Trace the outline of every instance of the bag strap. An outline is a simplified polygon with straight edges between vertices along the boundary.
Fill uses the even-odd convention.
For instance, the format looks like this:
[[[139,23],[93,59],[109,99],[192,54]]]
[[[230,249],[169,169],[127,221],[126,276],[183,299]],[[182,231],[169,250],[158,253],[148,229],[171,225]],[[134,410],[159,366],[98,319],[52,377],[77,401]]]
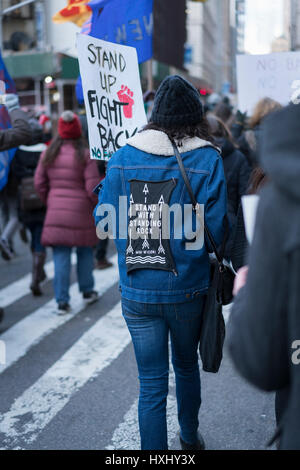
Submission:
[[[192,203],[193,209],[197,215],[199,213],[198,208],[200,207],[196,199],[193,191],[188,177],[180,154],[177,146],[174,140],[169,137],[179,166],[180,171],[187,189]],[[211,245],[220,267],[220,268],[224,268],[223,260],[223,256],[219,252],[215,242],[211,233],[204,220],[204,230],[207,237]],[[225,246],[226,242],[226,234],[222,244],[222,253],[224,253]],[[226,232],[228,229],[228,222],[226,217],[226,223],[227,227]]]

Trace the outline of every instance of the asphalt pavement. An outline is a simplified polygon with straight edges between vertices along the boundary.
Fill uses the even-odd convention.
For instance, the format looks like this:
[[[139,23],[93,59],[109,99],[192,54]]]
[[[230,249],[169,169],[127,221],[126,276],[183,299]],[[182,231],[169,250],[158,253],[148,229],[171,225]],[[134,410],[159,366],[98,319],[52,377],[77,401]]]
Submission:
[[[0,346],[4,344],[6,351],[5,363],[0,365],[0,449],[83,449],[87,450],[106,449],[130,450],[139,449],[139,439],[137,414],[138,388],[137,370],[130,338],[121,314],[117,264],[113,243],[109,248],[109,255],[115,266],[104,271],[95,271],[96,287],[101,294],[98,302],[90,306],[85,305],[77,288],[75,267],[72,273],[71,300],[72,312],[62,317],[56,316],[52,285],[53,267],[50,248],[48,252],[47,265],[48,280],[43,285],[44,296],[35,299],[29,291],[31,260],[29,246],[23,243],[17,234],[15,241],[16,257],[8,263],[0,259],[0,306],[5,306],[5,317],[0,326]],[[263,450],[275,429],[274,406],[274,395],[258,391],[243,380],[235,371],[225,348],[225,356],[219,374],[201,373],[202,385],[202,405],[199,416],[201,431],[206,441],[207,449],[222,450]],[[179,449],[174,377],[171,371],[168,405],[168,436],[170,449]]]

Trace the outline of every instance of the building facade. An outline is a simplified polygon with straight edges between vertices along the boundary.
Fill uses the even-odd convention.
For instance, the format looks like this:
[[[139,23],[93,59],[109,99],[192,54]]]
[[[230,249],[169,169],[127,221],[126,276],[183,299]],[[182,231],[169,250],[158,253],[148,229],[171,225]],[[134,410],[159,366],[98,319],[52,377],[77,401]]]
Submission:
[[[9,8],[19,4],[20,0],[0,0],[1,22],[0,33],[3,57],[9,72],[16,84],[21,105],[29,109],[39,110],[50,114],[55,118],[66,108],[77,108],[75,92],[76,80],[79,74],[78,61],[74,58],[76,54],[75,45],[75,38],[79,28],[72,24],[57,25],[52,22],[52,17],[63,5],[61,0],[37,0],[12,11],[4,12]]]
[[[76,108],[75,84],[79,73],[75,42],[76,34],[80,29],[72,23],[54,24],[52,18],[65,4],[65,0],[37,0],[2,16],[2,32],[3,56],[9,71],[16,83],[22,106],[30,108],[39,108],[53,115],[59,115],[64,108]],[[205,2],[186,0],[187,18],[186,68],[188,77],[204,94],[212,92],[227,94],[235,90],[235,54],[242,51],[243,36],[242,7],[244,0],[209,0]],[[153,61],[153,75],[157,84],[166,75],[177,71],[166,65]],[[0,12],[4,10],[21,2],[18,0],[0,0]],[[140,67],[146,83],[145,67]],[[236,33],[236,19],[239,25]]]
[[[246,1],[244,0],[235,0],[235,4],[236,26],[236,50],[238,54],[242,54],[245,53],[245,32],[246,10]]]
[[[232,25],[231,4],[231,0],[223,0],[222,2],[218,2],[217,7],[217,31],[216,29],[217,36],[216,40],[217,42],[216,75],[216,91],[221,92],[226,95],[233,91],[234,83],[233,71],[235,58],[232,52]]]
[[[290,30],[290,40],[291,50],[296,51],[296,50],[300,50],[300,4],[299,0],[289,0],[290,16],[290,21],[291,25]]]
[[[283,38],[286,39],[287,45],[287,50],[291,50],[291,30],[292,10],[292,1],[290,0],[284,0],[283,3],[283,23],[284,21],[283,30]]]
[[[207,2],[201,3],[190,1],[187,2],[187,59],[185,66],[190,76],[197,78],[201,81],[202,86],[219,93],[230,90],[233,82],[233,66],[232,43],[232,19],[231,8],[232,4],[231,0],[208,0]]]

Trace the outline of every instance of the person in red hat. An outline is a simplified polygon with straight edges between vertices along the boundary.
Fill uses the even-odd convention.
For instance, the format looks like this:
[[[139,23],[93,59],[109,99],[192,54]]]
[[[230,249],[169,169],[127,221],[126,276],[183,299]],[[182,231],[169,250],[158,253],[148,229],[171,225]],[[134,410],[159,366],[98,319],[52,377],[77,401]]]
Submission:
[[[90,159],[86,141],[83,136],[80,121],[77,115],[71,111],[64,111],[58,122],[58,134],[54,137],[46,151],[42,154],[35,174],[35,187],[41,199],[47,206],[45,221],[42,234],[42,245],[47,246],[52,246],[55,269],[54,284],[55,295],[58,306],[58,313],[63,314],[70,311],[70,302],[69,292],[72,246],[77,248],[77,271],[79,287],[87,303],[94,302],[99,297],[94,290],[93,267],[93,248],[97,243],[92,214],[97,201],[96,197],[93,193],[93,188],[99,183],[99,175],[96,162]]]

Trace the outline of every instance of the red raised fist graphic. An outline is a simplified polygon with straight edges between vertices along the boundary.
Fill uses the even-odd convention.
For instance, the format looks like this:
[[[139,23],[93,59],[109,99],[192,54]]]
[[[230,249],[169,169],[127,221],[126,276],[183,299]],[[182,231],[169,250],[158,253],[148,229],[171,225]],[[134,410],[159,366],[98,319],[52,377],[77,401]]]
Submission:
[[[122,85],[120,90],[117,94],[119,99],[121,103],[125,103],[128,105],[123,107],[124,116],[127,118],[132,118],[134,101],[132,98],[133,97],[133,93],[127,86],[123,85]]]

